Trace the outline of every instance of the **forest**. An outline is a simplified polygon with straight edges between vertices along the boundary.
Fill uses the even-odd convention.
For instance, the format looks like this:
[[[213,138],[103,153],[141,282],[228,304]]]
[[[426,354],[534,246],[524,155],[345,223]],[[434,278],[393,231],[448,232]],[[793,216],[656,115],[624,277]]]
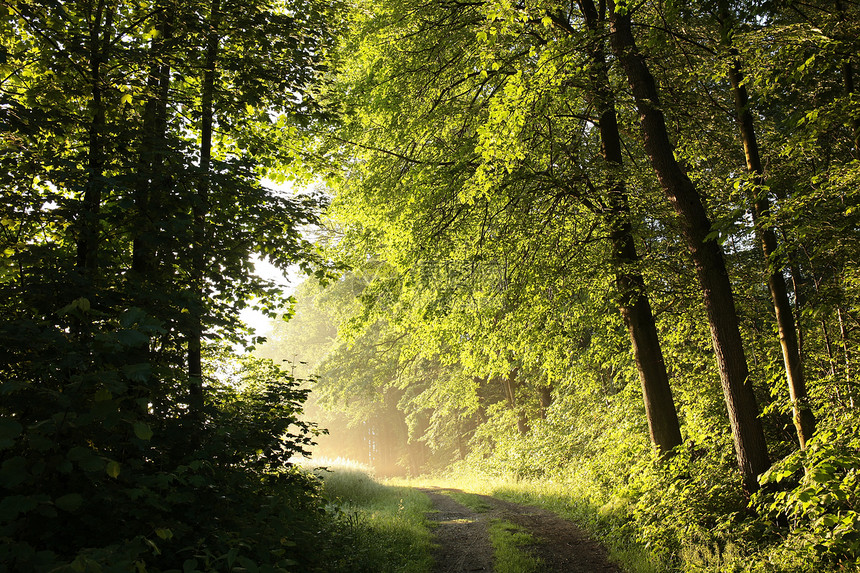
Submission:
[[[856,0],[155,0],[0,0],[0,572],[429,571],[367,562],[366,544],[385,539],[301,459],[345,458],[368,465],[379,478],[493,480],[550,509],[559,502],[630,571],[856,571],[860,563],[860,183],[860,3]],[[290,287],[257,271],[264,263],[297,280]],[[391,494],[404,514],[414,492]],[[254,328],[248,312],[267,318],[269,328]]]

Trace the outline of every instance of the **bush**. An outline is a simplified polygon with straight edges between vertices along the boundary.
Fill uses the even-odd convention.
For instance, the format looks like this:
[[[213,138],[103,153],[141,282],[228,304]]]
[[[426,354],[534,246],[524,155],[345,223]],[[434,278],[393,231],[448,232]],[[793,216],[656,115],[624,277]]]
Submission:
[[[763,488],[754,498],[755,507],[766,518],[774,535],[787,529],[789,536],[788,543],[805,557],[833,565],[855,564],[860,556],[860,487],[858,483],[858,469],[860,465],[860,440],[858,420],[849,418],[842,422],[821,427],[803,450],[793,453],[777,463],[760,478]]]
[[[206,393],[207,403],[201,412],[192,411],[180,392],[188,386],[180,371],[159,370],[154,356],[138,364],[129,358],[148,356],[140,348],[150,335],[157,335],[157,327],[147,328],[141,313],[125,314],[114,332],[103,332],[87,340],[67,336],[58,328],[32,323],[6,324],[1,333],[8,366],[0,387],[4,399],[0,415],[0,571],[90,571],[228,570],[237,565],[252,571],[262,564],[273,572],[317,567],[320,555],[300,549],[312,544],[320,523],[318,480],[293,468],[287,461],[310,445],[315,429],[298,418],[307,392],[270,362],[245,359],[220,383],[212,382]]]

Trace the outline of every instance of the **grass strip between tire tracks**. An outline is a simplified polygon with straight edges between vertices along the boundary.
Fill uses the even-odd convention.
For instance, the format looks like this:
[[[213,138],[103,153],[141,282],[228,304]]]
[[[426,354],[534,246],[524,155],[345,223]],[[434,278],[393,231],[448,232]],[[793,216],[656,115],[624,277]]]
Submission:
[[[489,525],[490,540],[494,549],[495,565],[495,573],[535,573],[541,570],[541,561],[526,551],[526,547],[535,545],[536,539],[522,528],[505,520],[493,519]]]

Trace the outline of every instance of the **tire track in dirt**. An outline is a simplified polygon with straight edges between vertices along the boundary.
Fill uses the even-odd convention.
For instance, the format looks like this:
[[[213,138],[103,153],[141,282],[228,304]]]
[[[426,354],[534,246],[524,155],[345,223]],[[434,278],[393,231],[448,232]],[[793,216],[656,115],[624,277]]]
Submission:
[[[443,492],[456,492],[460,490],[422,487],[421,491],[428,495],[433,503],[435,511],[427,517],[438,525],[434,531],[435,542],[438,546],[433,555],[435,562],[434,573],[493,572],[493,550],[488,537],[488,524],[495,519],[505,520],[522,527],[536,539],[536,544],[523,548],[541,560],[542,570],[548,573],[622,573],[621,569],[608,561],[608,555],[605,549],[578,527],[548,511],[505,501],[482,495],[476,496],[491,509],[479,512],[457,502]]]

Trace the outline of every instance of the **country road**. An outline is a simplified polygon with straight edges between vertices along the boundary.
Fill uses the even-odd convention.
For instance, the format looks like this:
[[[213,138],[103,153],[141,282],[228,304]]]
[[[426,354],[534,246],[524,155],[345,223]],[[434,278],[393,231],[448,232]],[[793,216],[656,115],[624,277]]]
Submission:
[[[621,569],[608,561],[606,550],[573,524],[545,510],[509,502],[486,496],[475,496],[485,509],[476,510],[459,503],[446,493],[463,493],[456,490],[437,488],[421,488],[432,500],[434,512],[429,514],[429,519],[437,524],[434,533],[434,541],[438,546],[434,552],[435,565],[433,573],[494,572],[493,548],[490,543],[488,532],[490,521],[498,519],[511,522],[521,527],[536,539],[536,543],[525,549],[541,561],[541,571],[548,573],[621,573]]]

